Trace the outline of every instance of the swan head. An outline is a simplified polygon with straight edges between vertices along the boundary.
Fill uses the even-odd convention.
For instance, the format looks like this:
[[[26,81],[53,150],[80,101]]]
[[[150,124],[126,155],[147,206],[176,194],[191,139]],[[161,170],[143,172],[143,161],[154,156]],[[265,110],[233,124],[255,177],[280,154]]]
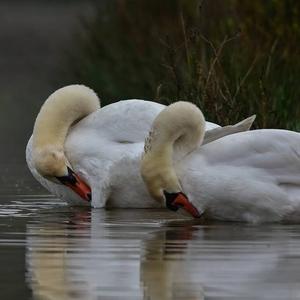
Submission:
[[[48,178],[55,178],[63,176],[66,176],[67,172],[67,165],[64,153],[62,149],[52,149],[49,147],[44,147],[46,148],[36,150],[34,156],[35,167],[36,169],[43,177]]]
[[[72,169],[67,159],[64,154],[64,145],[70,128],[77,122],[100,108],[100,102],[96,93],[86,86],[75,84],[60,88],[49,96],[42,106],[35,121],[32,138],[32,151],[33,163],[37,172],[43,177],[56,183],[62,184],[70,188],[82,198],[87,201],[91,201],[91,189]]]
[[[169,167],[168,158],[164,155],[162,153],[158,154],[154,154],[156,157],[152,157],[153,153],[142,157],[141,169],[141,174],[143,179],[152,198],[160,203],[167,208],[173,211],[178,211],[179,209],[183,209],[189,214],[197,218],[201,216],[201,215],[195,206],[190,202],[188,198],[183,192],[180,184],[176,175],[175,171]]]
[[[55,183],[62,184],[70,188],[82,198],[90,203],[91,199],[91,190],[89,186],[73,171],[64,154],[63,149],[48,146],[41,149],[36,149],[34,155],[34,162],[36,170],[45,178]]]

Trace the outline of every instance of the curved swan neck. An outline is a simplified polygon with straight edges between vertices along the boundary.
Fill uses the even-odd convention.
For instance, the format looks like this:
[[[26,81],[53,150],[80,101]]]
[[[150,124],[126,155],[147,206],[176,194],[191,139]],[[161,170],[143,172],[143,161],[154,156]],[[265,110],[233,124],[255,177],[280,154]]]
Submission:
[[[71,125],[76,121],[81,119],[100,108],[100,104],[99,99],[94,91],[89,88],[82,85],[71,85],[62,88],[54,92],[45,102],[38,115],[34,126],[33,135],[33,149],[41,149],[48,145],[54,148],[63,148],[66,136]]]
[[[150,192],[154,198],[159,198],[157,194],[161,194],[161,189],[171,192],[178,192],[182,190],[175,170],[176,164],[184,157],[198,147],[203,140],[205,132],[205,120],[201,111],[194,105],[188,102],[177,102],[164,109],[155,119],[148,137],[145,142],[145,151],[142,160],[141,169],[142,175]]]
[[[99,99],[94,91],[89,88],[82,85],[71,85],[62,88],[54,92],[45,102],[38,115],[34,126],[32,139],[33,161],[36,169],[41,175],[53,177],[64,176],[68,173],[67,168],[68,162],[64,152],[64,145],[67,134],[70,127],[75,121],[78,121],[96,110],[100,108],[100,104]]]

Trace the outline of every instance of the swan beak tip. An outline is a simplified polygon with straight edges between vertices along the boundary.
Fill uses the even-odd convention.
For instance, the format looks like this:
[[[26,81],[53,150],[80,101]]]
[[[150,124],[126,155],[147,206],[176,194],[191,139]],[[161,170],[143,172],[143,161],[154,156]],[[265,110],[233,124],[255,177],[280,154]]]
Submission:
[[[196,207],[190,202],[185,194],[181,192],[177,193],[170,193],[164,192],[166,199],[166,204],[167,208],[172,209],[170,210],[176,211],[180,208],[182,208],[191,215],[195,218],[199,218],[202,216],[201,215]]]
[[[74,185],[70,185],[70,188],[84,200],[90,203],[92,198],[91,189],[88,184],[83,181],[79,176],[75,175],[76,179],[76,183]]]
[[[186,200],[178,199],[175,200],[175,204],[181,205],[183,209],[195,218],[200,218],[201,216],[201,215],[196,207],[186,198]]]
[[[83,180],[72,170],[68,167],[68,173],[66,176],[56,177],[60,182],[62,184],[68,187],[72,190],[84,200],[88,202],[91,202],[92,196],[91,189],[89,185]]]

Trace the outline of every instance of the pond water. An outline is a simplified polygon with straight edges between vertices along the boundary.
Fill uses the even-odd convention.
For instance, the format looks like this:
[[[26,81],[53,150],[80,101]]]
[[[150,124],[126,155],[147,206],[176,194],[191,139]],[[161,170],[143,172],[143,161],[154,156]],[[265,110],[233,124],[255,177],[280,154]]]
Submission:
[[[107,300],[122,299],[132,300],[137,299],[154,300],[177,299],[300,299],[300,225],[283,225],[279,224],[251,225],[232,223],[218,223],[202,224],[164,210],[111,210],[72,208],[50,195],[33,180],[23,165],[3,165],[1,169],[0,204],[0,282],[1,299],[103,299]]]

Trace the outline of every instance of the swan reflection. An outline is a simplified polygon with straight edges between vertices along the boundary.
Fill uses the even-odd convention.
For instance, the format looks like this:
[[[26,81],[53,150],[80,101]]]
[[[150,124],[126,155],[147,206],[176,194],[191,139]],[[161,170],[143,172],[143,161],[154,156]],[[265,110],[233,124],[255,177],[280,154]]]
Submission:
[[[188,271],[184,257],[188,241],[192,238],[194,230],[190,225],[179,229],[171,229],[167,227],[161,227],[161,218],[164,213],[157,214],[157,220],[153,220],[152,212],[142,213],[142,218],[138,221],[137,216],[141,211],[120,211],[86,210],[78,209],[68,215],[61,214],[58,221],[50,216],[37,223],[28,225],[27,250],[26,259],[28,271],[27,278],[35,299],[131,299],[160,300],[175,299],[204,299],[201,285],[196,278],[191,278]],[[169,217],[174,218],[174,214],[166,212]]]
[[[140,268],[141,274],[141,281],[144,286],[144,299],[165,299],[163,300],[182,299],[197,300],[204,299],[204,292],[201,284],[197,278],[197,273],[191,273],[186,255],[186,249],[190,240],[192,239],[194,231],[193,227],[186,227],[179,229],[160,230],[149,234],[149,236],[142,241],[142,255]]]
[[[70,212],[46,214],[39,221],[28,225],[27,240],[27,281],[33,292],[34,299],[90,299],[161,300],[178,299],[203,300],[205,295],[209,299],[300,299],[300,291],[299,287],[300,271],[298,267],[300,243],[299,225],[269,225],[253,226],[238,224],[206,224],[201,225],[191,224],[189,220],[176,219],[176,214],[160,210],[87,210],[77,209]]]

